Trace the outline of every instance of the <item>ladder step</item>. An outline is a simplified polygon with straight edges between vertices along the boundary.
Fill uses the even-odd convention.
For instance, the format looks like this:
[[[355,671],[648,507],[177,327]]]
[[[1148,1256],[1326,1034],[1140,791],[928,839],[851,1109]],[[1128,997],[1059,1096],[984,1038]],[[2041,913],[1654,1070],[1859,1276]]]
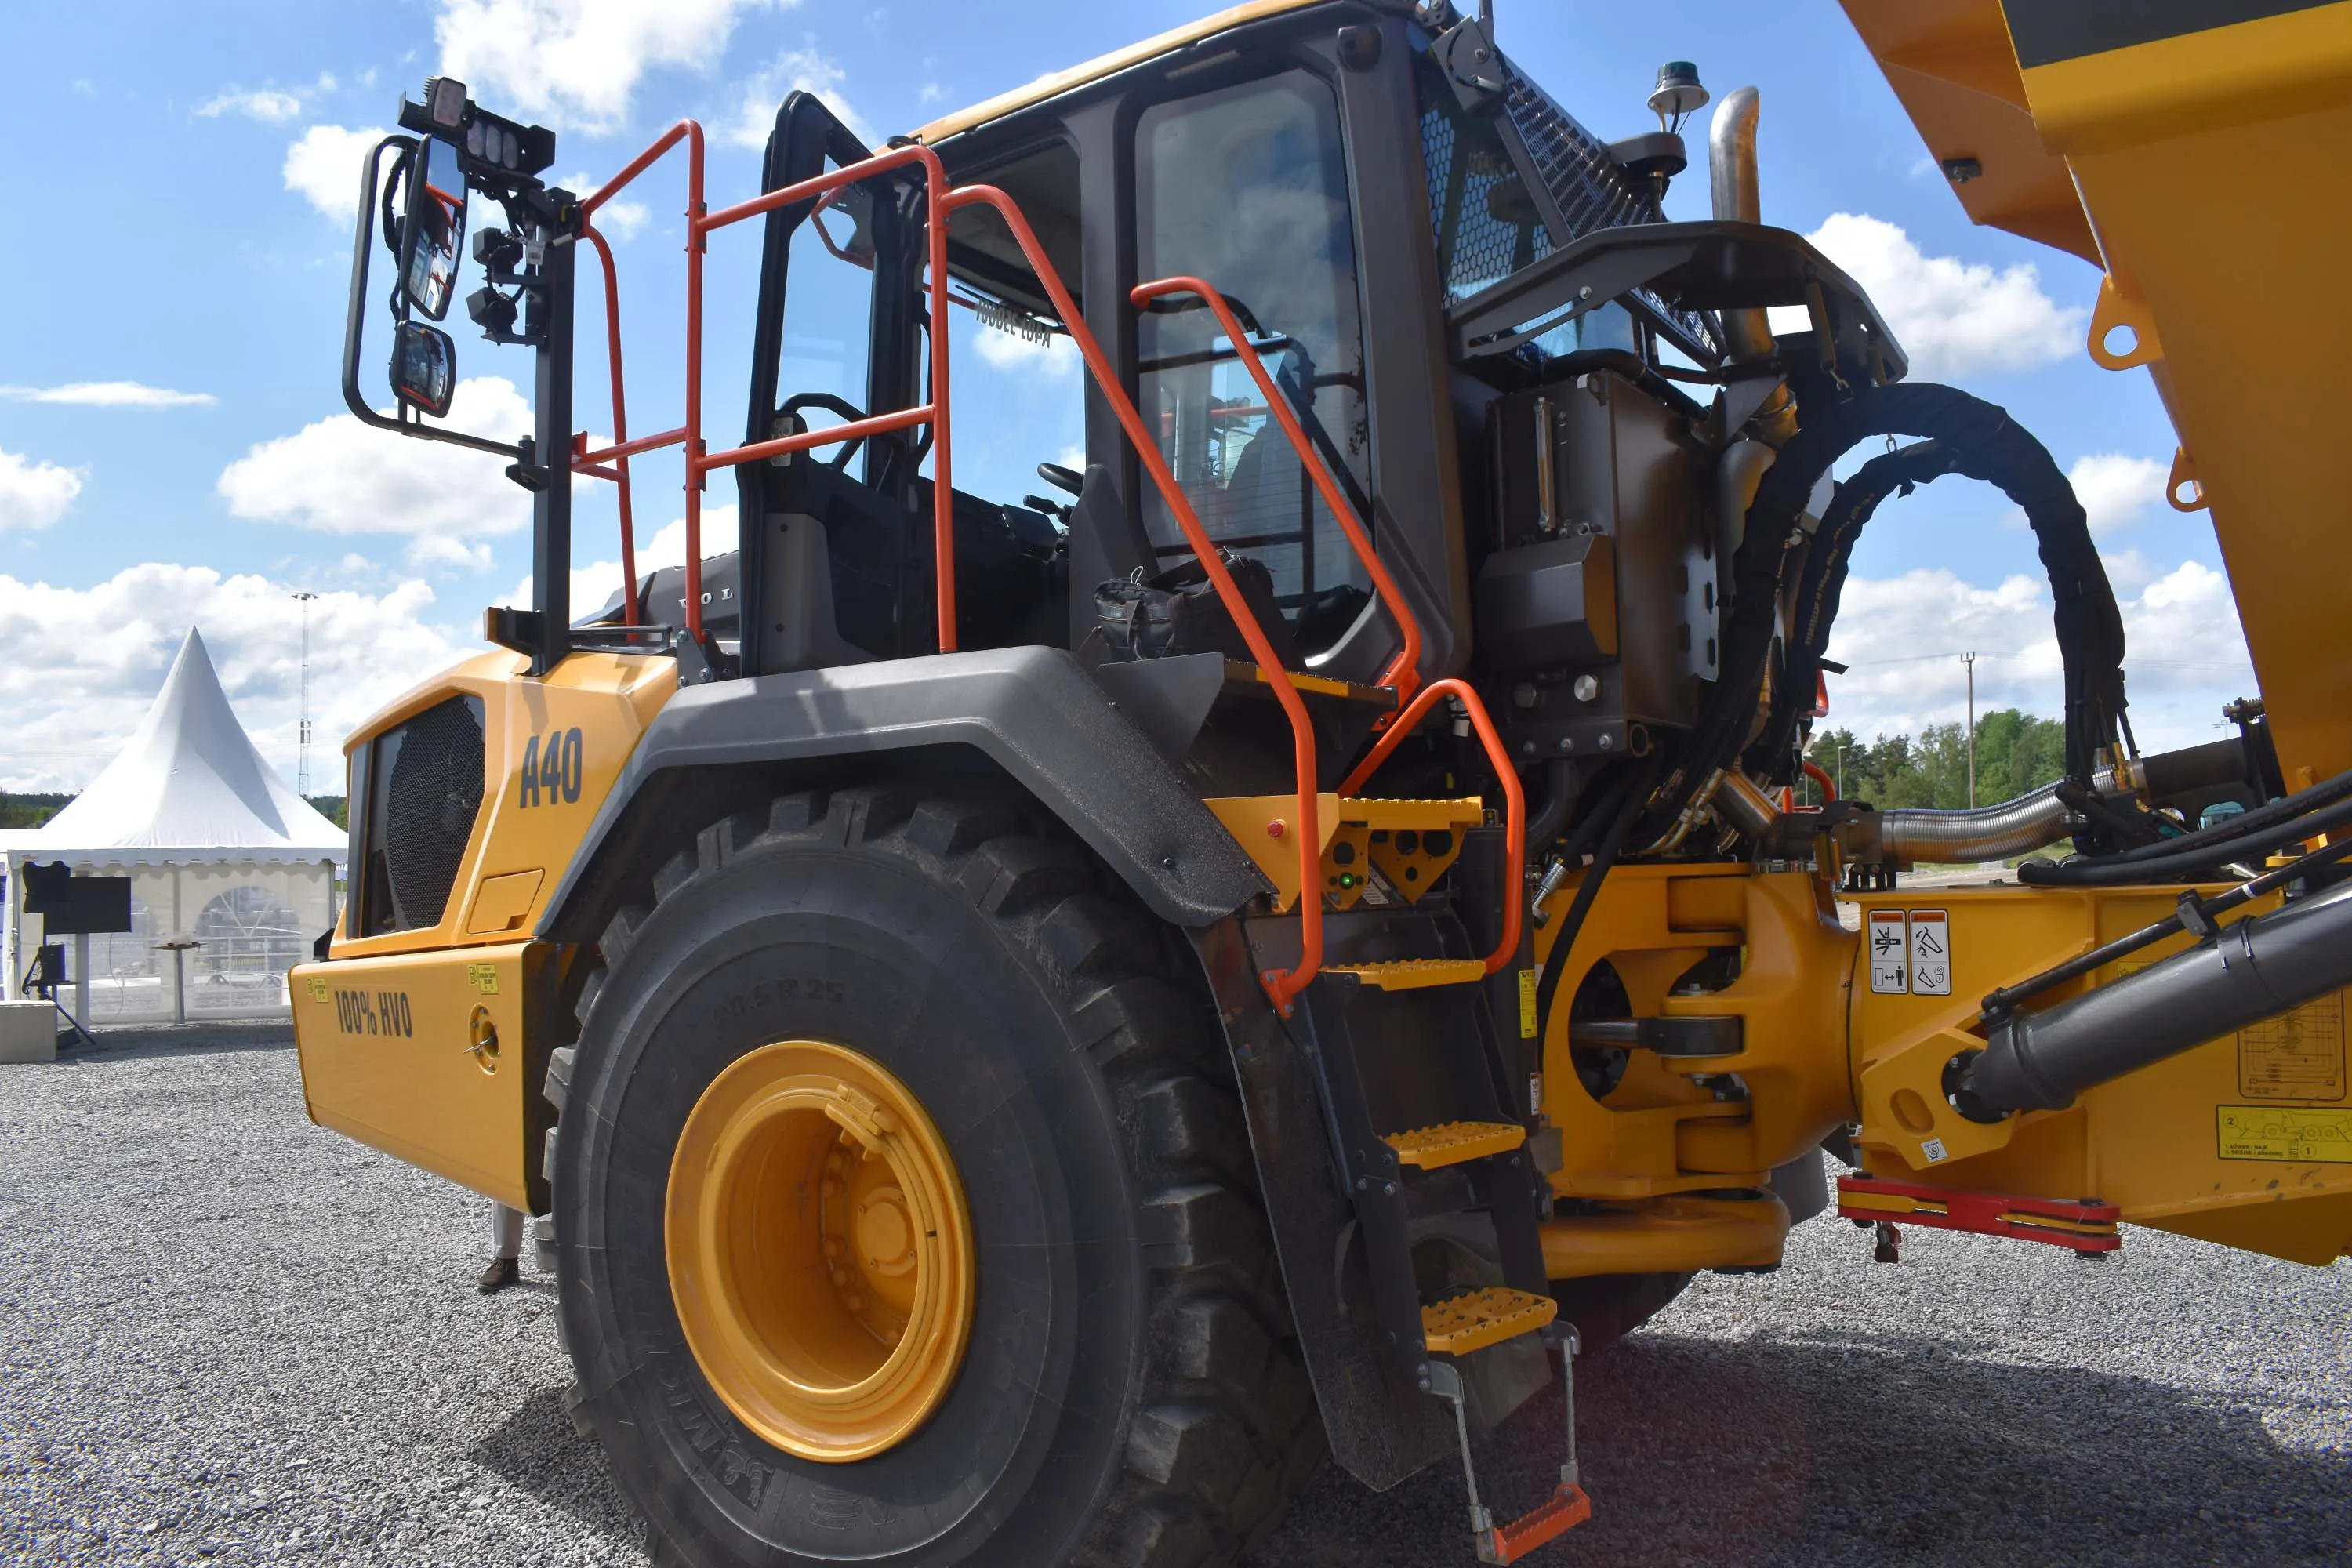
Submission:
[[[1498,1527],[1487,1526],[1477,1538],[1478,1556],[1483,1563],[1509,1565],[1591,1518],[1591,1502],[1580,1487],[1564,1482],[1558,1485],[1551,1498],[1521,1519]]]
[[[1395,1152],[1400,1163],[1426,1170],[1433,1170],[1516,1150],[1525,1145],[1526,1132],[1521,1124],[1454,1121],[1388,1135],[1383,1139]]]
[[[1355,974],[1362,984],[1387,990],[1406,990],[1449,984],[1473,984],[1483,980],[1487,971],[1480,960],[1412,959],[1358,964],[1327,965],[1325,973]]]
[[[1553,1298],[1496,1286],[1422,1307],[1422,1321],[1425,1344],[1432,1352],[1457,1355],[1464,1354],[1548,1327],[1557,1316],[1558,1305]]]

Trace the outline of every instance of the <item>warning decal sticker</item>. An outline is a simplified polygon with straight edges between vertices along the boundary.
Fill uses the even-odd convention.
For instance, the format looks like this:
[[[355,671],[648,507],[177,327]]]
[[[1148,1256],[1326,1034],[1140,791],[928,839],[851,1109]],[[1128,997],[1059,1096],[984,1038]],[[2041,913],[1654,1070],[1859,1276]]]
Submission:
[[[1905,915],[1898,910],[1873,910],[1866,913],[1866,935],[1871,992],[1875,994],[1903,994],[1908,992],[1908,953]]]
[[[1912,994],[1943,996],[1951,994],[1952,984],[1949,924],[1946,910],[1914,910],[1909,912],[1909,945]]]
[[[2336,1163],[2352,1163],[2352,1108],[2224,1105],[2218,1107],[2217,1152],[2220,1159]]]
[[[2283,1016],[2262,1021],[2241,1031],[2238,1037],[2238,1068],[2241,1093],[2252,1099],[2335,1100],[2346,1097],[2345,1050],[2341,993],[2332,993]]]

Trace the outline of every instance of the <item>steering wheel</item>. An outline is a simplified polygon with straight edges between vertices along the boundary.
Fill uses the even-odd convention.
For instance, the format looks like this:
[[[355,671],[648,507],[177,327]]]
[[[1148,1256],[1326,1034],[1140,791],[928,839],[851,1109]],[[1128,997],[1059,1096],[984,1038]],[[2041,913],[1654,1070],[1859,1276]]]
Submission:
[[[803,392],[789,397],[778,411],[782,416],[796,416],[802,407],[815,406],[838,415],[846,421],[858,421],[866,417],[866,414],[844,399],[832,394],[818,392]],[[865,437],[857,437],[838,444],[838,449],[826,465],[836,471],[843,471],[864,441]]]

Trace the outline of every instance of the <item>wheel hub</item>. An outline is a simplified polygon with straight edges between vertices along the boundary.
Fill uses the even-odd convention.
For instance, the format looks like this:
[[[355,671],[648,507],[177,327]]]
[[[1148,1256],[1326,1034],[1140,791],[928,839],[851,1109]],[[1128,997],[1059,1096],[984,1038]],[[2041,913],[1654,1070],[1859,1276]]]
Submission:
[[[970,1334],[974,1285],[973,1244],[960,1181],[944,1141],[909,1089],[872,1058],[842,1045],[794,1039],[761,1046],[730,1066],[701,1094],[680,1133],[667,1187],[666,1251],[672,1294],[689,1344],[712,1387],[740,1418],[776,1447],[814,1461],[846,1463],[887,1452],[924,1423],[953,1384]]]

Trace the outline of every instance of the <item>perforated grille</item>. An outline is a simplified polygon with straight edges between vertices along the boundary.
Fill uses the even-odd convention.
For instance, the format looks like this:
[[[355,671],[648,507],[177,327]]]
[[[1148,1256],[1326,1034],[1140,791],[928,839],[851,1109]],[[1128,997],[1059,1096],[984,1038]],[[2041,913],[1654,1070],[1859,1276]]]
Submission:
[[[1488,122],[1463,119],[1451,92],[1441,80],[1424,81],[1421,132],[1430,195],[1432,227],[1444,270],[1447,302],[1462,300],[1549,253],[1552,247],[1549,232],[1538,222],[1517,171]],[[1515,223],[1496,215],[1497,207],[1521,220]]]
[[[1603,144],[1525,74],[1515,71],[1505,108],[1541,179],[1562,213],[1572,239],[1605,228],[1663,221],[1663,213],[1650,192],[1629,178]],[[1662,320],[1688,337],[1705,357],[1717,357],[1720,351],[1711,321],[1700,312],[1672,310],[1646,289],[1633,291]]]
[[[369,932],[431,927],[441,922],[484,795],[486,772],[483,709],[479,699],[461,695],[435,705],[377,739],[373,772],[377,782],[370,804],[373,843],[365,872]]]

